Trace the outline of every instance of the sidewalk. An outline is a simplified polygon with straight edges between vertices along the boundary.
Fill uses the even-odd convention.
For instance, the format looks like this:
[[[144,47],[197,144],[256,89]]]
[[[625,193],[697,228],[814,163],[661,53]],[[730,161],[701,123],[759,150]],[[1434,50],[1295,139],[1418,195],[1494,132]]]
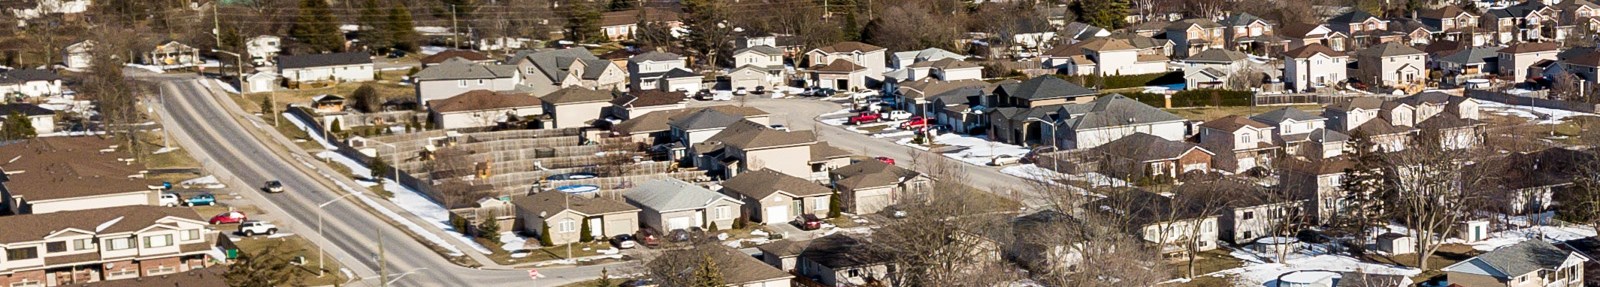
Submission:
[[[341,185],[345,187],[357,187],[362,186],[347,176],[328,176],[340,174],[325,163],[307,159],[316,157],[298,148],[291,140],[279,133],[270,129],[265,121],[246,113],[226,94],[211,79],[203,78],[199,82],[208,90],[212,100],[216,101],[224,107],[229,115],[255,129],[248,129],[253,137],[263,141],[271,149],[280,156],[285,156],[286,161],[302,163],[294,167],[310,174],[319,174],[324,187],[334,190],[341,190]],[[503,267],[472,247],[457,239],[447,231],[437,228],[434,224],[421,219],[409,212],[394,212],[406,220],[434,235],[445,239],[441,241],[451,245],[463,254],[485,268]],[[369,202],[376,202],[381,206],[369,206],[369,208],[381,208],[393,211],[403,209],[387,200],[373,200]],[[401,225],[402,230],[412,230]],[[284,147],[297,147],[288,150]],[[366,205],[364,200],[362,205]]]

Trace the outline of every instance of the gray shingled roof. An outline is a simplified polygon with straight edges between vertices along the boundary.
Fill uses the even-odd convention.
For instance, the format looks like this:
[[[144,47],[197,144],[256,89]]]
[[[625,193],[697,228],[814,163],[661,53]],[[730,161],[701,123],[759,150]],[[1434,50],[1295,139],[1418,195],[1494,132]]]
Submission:
[[[1244,53],[1225,49],[1209,49],[1196,54],[1186,59],[1186,61],[1191,62],[1222,63],[1234,63],[1248,59],[1248,55]]]
[[[571,210],[586,216],[594,216],[615,213],[637,212],[641,209],[620,201],[603,197],[597,197],[575,196],[556,191],[545,191],[526,196],[513,197],[512,202],[517,209],[529,211],[529,214],[538,214],[543,213],[551,215],[567,210]]]
[[[1002,85],[1002,90],[1008,95],[1012,97],[1021,98],[1029,100],[1039,100],[1063,98],[1094,95],[1095,91],[1089,89],[1069,82],[1063,79],[1052,76],[1039,76],[1015,85]]]
[[[1245,26],[1262,19],[1254,15],[1248,13],[1238,12],[1218,22],[1218,24],[1228,27]]]
[[[740,119],[705,140],[709,142],[713,141],[745,150],[750,150],[764,148],[811,144],[816,142],[815,134],[810,131],[780,131],[756,122]]]
[[[55,111],[43,108],[37,105],[24,103],[14,103],[8,104],[0,105],[0,117],[8,116],[13,113],[21,113],[27,116],[55,115]]]
[[[771,46],[765,45],[760,45],[736,50],[732,53],[735,55],[747,52],[754,52],[765,55],[782,55],[785,53],[782,49]]]
[[[1557,269],[1572,252],[1563,250],[1543,240],[1533,239],[1509,246],[1500,248],[1478,256],[1474,258],[1483,262],[1495,269],[1511,276],[1518,276],[1543,269]]]
[[[1098,98],[1089,103],[1065,105],[1060,107],[1071,115],[1064,121],[1067,125],[1076,129],[1088,129],[1137,124],[1143,124],[1172,121],[1182,121],[1182,118],[1135,100],[1130,99],[1118,93]]]
[[[644,183],[625,192],[624,197],[632,204],[659,212],[668,212],[703,208],[718,200],[726,200],[738,202],[732,198],[697,185],[676,179],[659,179]]]
[[[346,52],[344,53],[312,54],[306,55],[289,55],[279,56],[277,59],[280,69],[289,69],[315,67],[372,64],[370,56],[364,52]]]
[[[835,179],[834,183],[841,188],[851,189],[877,187],[892,185],[922,175],[918,172],[874,160],[866,160],[835,169],[829,172],[831,177]]]
[[[1478,64],[1487,63],[1487,61],[1492,59],[1497,61],[1498,55],[1497,49],[1488,47],[1473,47],[1461,50],[1447,56],[1436,58],[1437,61],[1461,64]]]
[[[459,61],[447,61],[442,63],[426,68],[418,72],[414,77],[419,81],[438,80],[484,79],[510,78],[517,72],[517,67],[513,65],[483,64]]]
[[[554,82],[559,82],[564,80],[572,63],[582,60],[601,60],[586,49],[581,47],[574,48],[536,51],[530,50],[523,50],[506,59],[505,63],[510,64],[515,64],[521,60],[525,59],[529,61],[545,76]]]
[[[1261,122],[1273,125],[1277,125],[1287,120],[1293,120],[1302,122],[1320,120],[1325,120],[1326,118],[1310,114],[1294,108],[1286,107],[1270,111],[1250,117],[1252,119]]]
[[[1370,57],[1385,57],[1409,55],[1425,54],[1427,53],[1397,41],[1395,42],[1387,42],[1358,52],[1359,55]]]
[[[34,69],[15,69],[1,72],[0,73],[0,84],[8,84],[23,83],[33,81],[50,81],[61,80],[60,76],[53,72],[48,70]]]
[[[629,58],[629,62],[658,61],[672,61],[676,60],[680,61],[684,59],[684,56],[666,52],[653,51],[634,56]]]
[[[690,131],[697,130],[719,128],[724,128],[743,119],[743,117],[726,113],[713,109],[702,109],[685,116],[679,117],[667,123],[669,126],[676,127],[682,130]]]
[[[1173,159],[1180,157],[1192,149],[1200,148],[1198,146],[1190,143],[1170,140],[1146,133],[1138,132],[1094,148],[1105,153],[1142,162]]]
[[[857,267],[887,263],[887,259],[883,254],[865,242],[841,233],[837,233],[812,240],[799,255],[803,259],[835,270],[850,267]]]
[[[549,94],[539,97],[542,101],[554,104],[584,103],[591,102],[606,102],[613,99],[611,92],[593,90],[577,86],[573,86],[558,90]]]

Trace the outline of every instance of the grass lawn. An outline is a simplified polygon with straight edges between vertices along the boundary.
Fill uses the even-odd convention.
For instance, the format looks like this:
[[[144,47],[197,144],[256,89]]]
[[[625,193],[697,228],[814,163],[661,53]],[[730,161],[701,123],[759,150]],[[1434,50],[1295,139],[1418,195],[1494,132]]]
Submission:
[[[277,238],[268,238],[264,235],[251,238],[242,238],[235,241],[241,253],[251,252],[268,248],[269,252],[296,255],[305,257],[305,264],[294,269],[302,275],[301,286],[327,286],[347,281],[341,272],[339,263],[335,260],[325,260],[325,275],[318,278],[318,262],[317,255],[318,249],[308,241],[296,235],[291,235]]]
[[[1192,120],[1209,120],[1231,115],[1253,115],[1285,107],[1291,107],[1299,109],[1308,113],[1317,114],[1322,108],[1317,105],[1292,105],[1288,106],[1239,106],[1217,107],[1182,108],[1164,109],[1164,110],[1184,118]]]
[[[1195,262],[1195,274],[1200,275],[1243,266],[1243,261],[1228,255],[1228,251],[1223,249],[1218,249],[1199,253],[1198,258]],[[1231,284],[1231,278],[1221,278],[1200,276],[1189,282],[1178,285],[1182,286],[1226,286]],[[1167,264],[1170,269],[1172,278],[1181,278],[1188,273],[1188,261],[1184,259],[1175,259],[1167,262]]]
[[[481,238],[473,239],[493,251],[488,257],[498,263],[508,265],[564,259],[569,258],[567,245],[560,245],[553,247],[530,249],[525,257],[519,258],[512,258],[510,252],[504,250],[499,242],[490,242]],[[571,257],[577,258],[600,255],[597,251],[612,248],[607,242],[600,242],[571,244]],[[537,244],[537,238],[528,238],[531,244]]]
[[[1473,249],[1471,246],[1459,244],[1445,244],[1440,247],[1439,250],[1427,259],[1429,269],[1425,270],[1417,276],[1411,279],[1415,282],[1422,282],[1437,276],[1443,275],[1443,272],[1438,269],[1472,257],[1481,253]],[[1397,256],[1382,256],[1371,254],[1367,254],[1364,259],[1369,261],[1388,264],[1396,264],[1411,267],[1418,267],[1416,254],[1404,254]]]

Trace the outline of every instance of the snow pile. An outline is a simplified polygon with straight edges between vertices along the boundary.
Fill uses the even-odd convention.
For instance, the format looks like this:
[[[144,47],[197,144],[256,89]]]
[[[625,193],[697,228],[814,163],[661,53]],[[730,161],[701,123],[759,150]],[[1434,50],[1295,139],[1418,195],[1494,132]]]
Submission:
[[[945,156],[971,164],[983,166],[989,164],[994,157],[1003,155],[1015,157],[1021,157],[1027,154],[1030,150],[1025,147],[990,141],[983,136],[969,136],[947,133],[935,137],[934,142],[941,145],[962,147],[966,148],[954,152],[944,153]],[[897,143],[922,149],[926,149],[926,147],[911,144],[911,138],[899,140]]]
[[[333,151],[322,151],[314,155],[323,160],[341,164],[347,168],[356,178],[357,183],[365,187],[369,187],[378,185],[370,177],[363,177],[371,174],[370,169],[354,160]]]
[[[163,73],[165,69],[155,66],[145,65],[139,64],[129,63],[124,65],[128,67],[144,70],[157,73]]]
[[[161,148],[156,150],[151,153],[154,154],[161,154],[170,152],[178,150],[178,148],[176,147],[163,147]]]
[[[219,79],[213,79],[219,87],[228,93],[233,94],[240,94],[238,88],[227,82],[225,82]]]
[[[1562,122],[1566,118],[1574,116],[1594,116],[1594,114],[1555,109],[1526,106],[1516,106],[1490,101],[1479,101],[1481,110],[1499,114],[1521,117],[1533,120],[1539,120],[1539,124],[1557,124]]]
[[[448,47],[438,46],[422,46],[419,53],[423,55],[432,55],[437,54],[446,50],[448,50]]]
[[[1595,236],[1595,230],[1587,228],[1546,226],[1535,226],[1535,227],[1516,229],[1492,233],[1489,238],[1477,242],[1465,243],[1480,251],[1491,251],[1502,247],[1516,244],[1529,239],[1543,239],[1549,242],[1554,243],[1591,237]],[[1451,238],[1446,242],[1461,243],[1459,239]]]
[[[1293,271],[1322,270],[1339,272],[1352,271],[1357,271],[1370,274],[1391,275],[1398,275],[1410,277],[1420,274],[1421,270],[1416,268],[1361,262],[1351,257],[1330,255],[1319,255],[1301,258],[1291,259],[1284,263],[1262,263],[1247,259],[1246,266],[1220,271],[1210,275],[1217,276],[1232,274],[1237,275],[1240,281],[1238,286],[1271,286],[1264,284],[1275,280],[1281,275]]]
[[[518,235],[514,232],[508,231],[500,233],[499,240],[501,244],[501,249],[507,251],[514,251],[526,249],[530,246],[525,246],[527,239]]]
[[[225,188],[225,185],[213,175],[209,175],[202,177],[186,180],[179,183],[180,186],[199,187],[216,189]]]
[[[325,138],[324,139],[321,131],[311,130],[309,124],[301,121],[299,118],[293,116],[289,113],[286,112],[281,115],[293,124],[299,129],[305,132],[325,148],[330,150],[338,148]]]

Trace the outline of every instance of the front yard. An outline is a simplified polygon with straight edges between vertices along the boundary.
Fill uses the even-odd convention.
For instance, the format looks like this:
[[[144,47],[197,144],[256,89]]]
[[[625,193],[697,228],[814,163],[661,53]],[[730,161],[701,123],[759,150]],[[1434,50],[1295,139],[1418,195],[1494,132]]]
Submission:
[[[284,233],[271,236],[260,236],[236,239],[234,242],[239,249],[241,254],[261,252],[263,249],[267,252],[304,257],[304,264],[292,268],[301,276],[300,286],[330,286],[347,282],[338,262],[329,258],[323,260],[326,265],[322,268],[324,275],[318,278],[319,273],[318,248],[300,236]]]

